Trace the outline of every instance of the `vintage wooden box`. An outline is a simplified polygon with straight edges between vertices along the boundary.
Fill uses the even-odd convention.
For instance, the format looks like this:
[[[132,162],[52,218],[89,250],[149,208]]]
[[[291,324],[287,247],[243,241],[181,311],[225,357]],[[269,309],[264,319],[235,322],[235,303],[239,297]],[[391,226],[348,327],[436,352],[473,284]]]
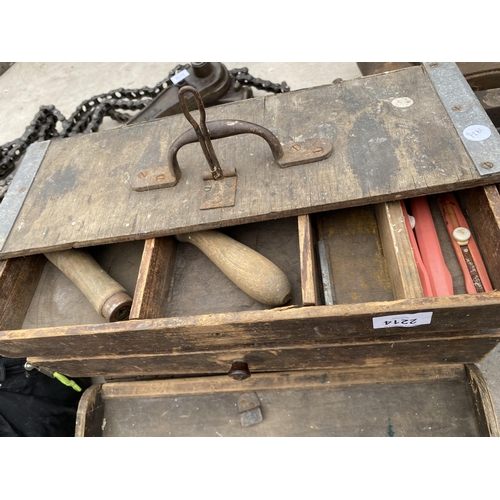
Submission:
[[[154,436],[158,437],[193,436],[231,437],[242,436],[275,436],[334,437],[343,436],[414,437],[451,436],[499,436],[497,419],[485,381],[476,365],[439,365],[262,373],[239,383],[223,376],[182,379],[110,382],[91,386],[82,396],[77,415],[76,436]]]
[[[103,376],[108,380],[126,377],[226,376],[235,362],[246,362],[252,377],[246,381],[228,383],[252,387],[252,380],[266,380],[265,373],[331,369],[335,379],[343,370],[352,371],[353,383],[361,377],[356,370],[362,368],[383,380],[383,371],[431,367],[450,365],[457,381],[464,365],[480,361],[500,341],[500,264],[500,196],[497,185],[496,145],[475,140],[471,150],[451,118],[452,110],[429,80],[428,69],[418,67],[252,102],[251,109],[235,104],[213,108],[213,117],[262,120],[271,130],[286,122],[285,136],[299,142],[300,129],[310,138],[332,139],[333,154],[320,162],[281,169],[272,164],[265,146],[240,140],[221,148],[223,161],[237,163],[238,185],[235,206],[200,211],[198,198],[191,204],[187,194],[200,174],[183,173],[185,182],[170,211],[162,206],[152,219],[146,216],[152,205],[162,200],[162,189],[149,190],[138,206],[132,203],[138,193],[128,188],[117,210],[104,223],[112,185],[118,185],[115,139],[121,130],[96,135],[97,147],[106,150],[105,161],[114,161],[110,177],[91,194],[101,212],[84,218],[84,211],[66,212],[61,206],[70,207],[69,199],[96,185],[86,171],[89,161],[72,152],[72,168],[63,168],[62,185],[73,185],[59,196],[43,163],[29,191],[40,194],[26,200],[0,255],[10,258],[0,262],[0,354],[12,357],[27,357],[31,362],[72,376]],[[454,282],[454,294],[446,297],[424,297],[399,200],[426,194],[433,205],[435,194],[454,191],[477,241],[495,291],[467,295],[460,270],[443,230],[441,242]],[[94,316],[82,321],[65,318],[42,324],[25,320],[34,303],[58,298],[40,292],[56,270],[41,253],[71,246],[90,246],[97,261],[134,296],[130,320],[107,324]],[[284,307],[269,308],[250,298],[217,269],[195,246],[175,241],[174,233],[217,228],[267,257],[285,272],[292,286],[292,300]],[[140,157],[141,168],[160,163],[166,148],[154,149],[151,142],[168,128],[174,137],[187,126],[179,116],[122,129],[130,142],[149,132],[144,151],[126,153]],[[49,145],[46,160],[62,166],[60,158],[77,142]],[[251,155],[257,157],[270,173],[257,176],[243,170]],[[419,318],[422,314],[429,319],[404,328],[393,321],[401,316]],[[63,210],[66,220],[56,237],[49,219]],[[325,108],[329,118],[317,129],[316,110]],[[194,148],[189,150],[198,171],[204,160]],[[83,154],[90,147],[91,135],[77,140]],[[86,299],[75,289],[68,293],[86,309]],[[125,224],[118,224],[120,218],[135,208],[139,212]],[[246,143],[243,161],[235,146]],[[499,140],[495,128],[487,139]],[[473,112],[477,104],[467,94]],[[472,116],[473,124],[485,117]],[[32,231],[24,229],[32,221]],[[121,264],[129,273],[122,275]]]
[[[234,361],[245,360],[251,372],[292,370],[336,367],[403,365],[414,363],[471,363],[481,360],[499,341],[500,294],[496,291],[476,294],[465,294],[453,252],[447,253],[448,265],[454,271],[457,294],[446,297],[423,297],[422,291],[399,202],[381,204],[239,226],[226,230],[231,235],[262,253],[284,270],[293,285],[290,305],[271,309],[251,299],[231,282],[196,248],[168,237],[147,240],[144,245],[135,286],[131,320],[124,322],[60,326],[19,330],[37,284],[37,279],[46,263],[42,256],[9,259],[1,265],[4,303],[2,324],[14,329],[3,331],[0,343],[3,355],[14,357],[28,356],[33,362],[72,376],[119,376],[209,374],[228,373]],[[477,240],[494,287],[498,286],[500,269],[498,263],[500,235],[500,195],[496,186],[486,186],[455,193],[461,201]],[[316,248],[318,231],[331,250],[327,258],[335,299],[334,305],[324,305],[324,293]],[[433,312],[430,323],[410,327],[377,327],[373,318]]]

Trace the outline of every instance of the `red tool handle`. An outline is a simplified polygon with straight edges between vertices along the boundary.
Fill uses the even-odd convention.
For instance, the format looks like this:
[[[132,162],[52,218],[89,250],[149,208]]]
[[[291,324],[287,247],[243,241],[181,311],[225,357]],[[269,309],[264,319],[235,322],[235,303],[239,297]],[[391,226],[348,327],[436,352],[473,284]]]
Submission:
[[[467,247],[473,260],[473,264],[475,268],[473,277],[464,256],[463,250],[454,237],[453,232],[460,227],[467,229],[470,233],[470,229],[455,197],[451,192],[438,197],[438,203],[457,258],[463,273],[467,292],[474,293],[478,292],[475,282],[478,277],[485,292],[493,290],[487,271],[474,238],[471,234],[465,246]]]
[[[434,296],[448,296],[454,294],[452,277],[447,267],[442,253],[430,208],[427,201],[426,197],[418,197],[410,200],[412,214],[415,219],[415,233],[418,246],[423,262],[428,273],[431,284],[432,290]]]
[[[422,259],[415,236],[404,201],[401,201],[402,210],[404,215],[406,225],[417,268],[423,291],[425,297],[429,297],[434,296],[430,279]]]

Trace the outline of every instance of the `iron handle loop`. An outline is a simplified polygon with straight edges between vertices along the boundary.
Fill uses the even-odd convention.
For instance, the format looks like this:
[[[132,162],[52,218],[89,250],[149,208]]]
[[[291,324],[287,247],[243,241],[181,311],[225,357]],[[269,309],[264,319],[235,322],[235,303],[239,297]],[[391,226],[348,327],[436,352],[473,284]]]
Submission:
[[[262,137],[268,144],[276,161],[280,160],[284,154],[283,148],[277,137],[269,130],[259,125],[250,122],[239,120],[218,120],[206,122],[207,131],[209,138],[214,140],[242,134],[253,134]],[[168,156],[167,160],[169,168],[173,169],[178,180],[180,179],[180,170],[177,159],[178,152],[184,145],[197,142],[199,139],[194,128],[185,132],[176,139],[172,144],[168,152]]]
[[[174,171],[177,178],[180,178],[180,170],[177,160],[177,152],[182,146],[191,142],[199,141],[208,163],[214,180],[223,177],[223,173],[213,147],[211,140],[246,133],[253,133],[262,137],[267,141],[270,146],[274,156],[277,160],[283,156],[283,149],[277,138],[268,130],[253,123],[240,121],[221,121],[209,122],[211,131],[207,130],[206,114],[202,98],[198,91],[193,86],[184,86],[179,91],[179,100],[180,106],[186,118],[193,127],[193,130],[189,130],[178,138],[172,145],[168,154],[168,159],[169,167]],[[199,125],[189,111],[186,101],[186,93],[192,94],[194,98],[200,114],[200,120]],[[192,141],[193,131],[196,137]]]

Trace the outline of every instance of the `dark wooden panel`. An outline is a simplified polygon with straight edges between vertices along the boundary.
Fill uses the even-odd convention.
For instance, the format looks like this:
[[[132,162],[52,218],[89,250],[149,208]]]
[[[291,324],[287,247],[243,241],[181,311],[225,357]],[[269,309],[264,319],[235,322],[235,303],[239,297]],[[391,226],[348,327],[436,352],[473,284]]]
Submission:
[[[222,314],[211,314],[191,317],[142,320],[104,324],[0,332],[0,351],[3,355],[13,357],[38,356],[70,356],[77,357],[109,354],[116,355],[159,353],[175,353],[205,350],[266,346],[301,345],[320,341],[325,343],[353,339],[358,343],[367,338],[404,335],[409,339],[435,332],[458,333],[464,331],[498,330],[500,323],[500,292],[490,292],[482,294],[330,306],[313,306],[301,308],[283,308],[261,311],[250,311]],[[431,324],[405,328],[373,328],[373,318],[381,316],[433,311]]]
[[[415,436],[478,436],[478,426],[468,393],[470,392],[462,366],[448,367],[420,367],[400,369],[366,369],[341,373],[334,371],[263,374],[239,383],[218,377],[200,379],[110,383],[102,386],[104,413],[96,419],[95,427],[103,427],[103,436],[378,436],[392,437]],[[237,406],[238,396],[249,391],[256,393],[261,406],[263,421],[250,427],[242,427]]]
[[[473,402],[473,407],[476,413],[479,432],[481,436],[490,437],[500,437],[500,429],[492,398],[486,381],[481,371],[476,365],[470,364],[465,365],[468,382],[471,388],[471,394]]]
[[[490,279],[494,287],[498,289],[500,286],[500,194],[496,186],[494,185],[469,190],[459,191],[457,195],[465,210],[466,216],[471,223],[475,238],[488,271]]]
[[[153,318],[164,317],[166,312],[167,299],[170,289],[175,261],[176,245],[175,239],[170,237],[150,239],[146,241],[140,267],[135,290],[133,303],[130,314],[130,319]]]
[[[130,179],[143,169],[165,165],[169,146],[189,126],[183,115],[52,142],[1,255],[12,256],[74,246],[86,246],[123,240],[144,239],[195,230],[226,226],[384,201],[498,182],[499,174],[481,177],[475,168],[427,76],[420,66],[330,85],[248,100],[211,108],[207,112],[207,120],[220,119],[253,121],[273,131],[283,143],[315,138],[333,140],[334,150],[332,156],[324,161],[281,169],[275,162],[265,141],[255,136],[240,136],[216,141],[215,148],[223,167],[237,168],[238,182],[235,207],[209,210],[198,210],[203,186],[201,177],[208,169],[200,147],[194,144],[182,148],[179,155],[182,178],[174,188],[137,192],[130,189]],[[395,99],[402,97],[409,98],[402,108]]]
[[[394,300],[394,295],[387,263],[383,251],[374,206],[368,206],[334,211],[325,213],[317,217],[318,223],[318,237],[324,244],[331,272],[331,283],[333,302],[339,304],[346,304],[369,302],[373,301]]]
[[[490,335],[437,339],[422,339],[411,342],[403,340],[385,341],[373,341],[362,344],[343,344],[331,345],[323,344],[265,348],[243,348],[231,347],[204,352],[190,353],[180,353],[172,355],[132,355],[125,357],[113,355],[82,359],[40,358],[29,358],[31,362],[40,364],[74,377],[83,376],[112,376],[119,377],[153,375],[178,375],[227,374],[234,360],[243,360],[248,363],[251,372],[261,372],[318,369],[323,368],[386,367],[390,365],[406,366],[413,364],[473,363],[479,361],[489,352],[498,345],[500,334]]]
[[[77,411],[75,427],[75,437],[101,437],[103,434],[104,424],[103,426],[104,414],[104,403],[102,399],[102,394],[101,385],[91,385],[83,394],[80,400]]]
[[[16,258],[8,260],[0,261],[0,329],[19,329],[22,325],[27,312],[36,289],[46,261],[45,257],[41,255],[24,258]]]

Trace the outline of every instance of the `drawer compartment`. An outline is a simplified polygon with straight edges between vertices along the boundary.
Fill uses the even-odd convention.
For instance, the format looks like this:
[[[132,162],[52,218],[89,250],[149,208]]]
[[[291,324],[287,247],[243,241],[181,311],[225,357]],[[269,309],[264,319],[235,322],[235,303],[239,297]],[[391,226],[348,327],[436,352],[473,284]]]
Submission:
[[[357,366],[402,365],[406,363],[467,363],[480,361],[500,340],[500,293],[495,291],[473,294],[462,293],[458,279],[453,296],[424,297],[400,202],[397,201],[226,228],[222,231],[264,254],[285,272],[292,286],[292,300],[283,307],[269,308],[250,298],[229,281],[197,248],[169,237],[146,240],[140,261],[130,320],[110,324],[68,325],[20,330],[15,325],[0,333],[0,353],[12,357],[27,356],[32,362],[53,368],[73,376],[110,376],[206,374],[227,373],[235,360],[247,361],[251,372]],[[500,196],[495,185],[455,193],[470,224],[494,286],[499,284]],[[452,268],[453,252],[448,252],[447,262]],[[3,282],[9,274],[4,262]],[[401,319],[414,323],[407,329]],[[26,295],[28,287],[16,287]],[[8,267],[17,259],[6,261]],[[328,274],[331,283],[324,283]]]

